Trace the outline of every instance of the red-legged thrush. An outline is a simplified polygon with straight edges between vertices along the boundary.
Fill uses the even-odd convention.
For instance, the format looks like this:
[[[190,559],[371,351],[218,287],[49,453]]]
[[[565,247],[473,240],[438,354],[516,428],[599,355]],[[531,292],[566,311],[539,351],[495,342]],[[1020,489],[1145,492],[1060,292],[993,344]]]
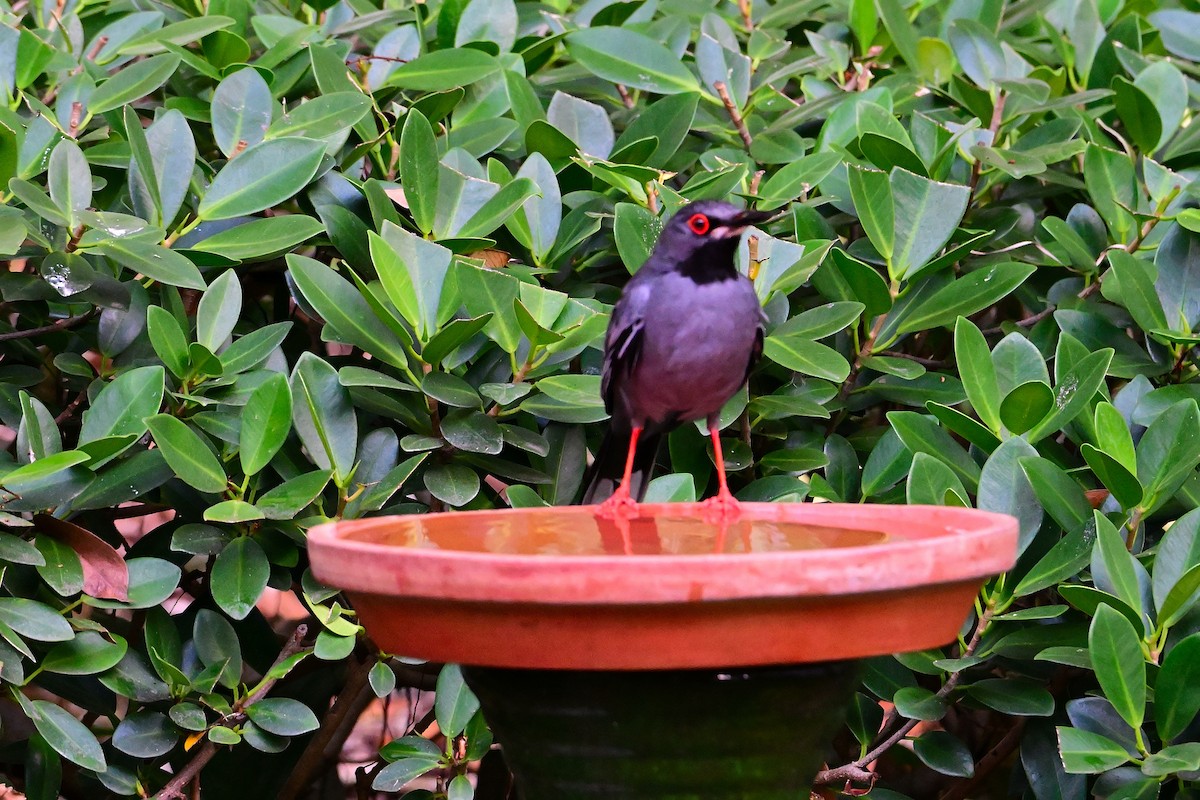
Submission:
[[[614,308],[606,336],[601,392],[612,421],[594,462],[583,502],[587,504],[602,502],[605,513],[630,512],[645,495],[662,437],[679,424],[705,418],[712,439],[720,486],[719,494],[708,502],[724,512],[736,509],[736,502],[727,488],[718,429],[718,412],[746,381],[750,370],[761,354],[765,319],[751,280],[737,271],[734,261],[741,234],[749,226],[775,217],[773,212],[747,211],[718,200],[702,200],[684,206],[668,221],[650,257],[627,284]]]

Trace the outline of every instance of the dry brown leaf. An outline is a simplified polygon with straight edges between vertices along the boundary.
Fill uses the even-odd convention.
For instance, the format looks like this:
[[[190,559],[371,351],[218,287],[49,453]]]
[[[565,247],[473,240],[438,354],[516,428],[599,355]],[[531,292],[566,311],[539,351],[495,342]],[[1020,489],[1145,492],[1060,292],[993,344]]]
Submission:
[[[82,563],[84,582],[84,592],[94,597],[124,602],[128,601],[129,578],[127,565],[117,550],[99,537],[78,525],[46,515],[37,515],[34,520],[37,530],[50,536],[65,544],[77,553]]]

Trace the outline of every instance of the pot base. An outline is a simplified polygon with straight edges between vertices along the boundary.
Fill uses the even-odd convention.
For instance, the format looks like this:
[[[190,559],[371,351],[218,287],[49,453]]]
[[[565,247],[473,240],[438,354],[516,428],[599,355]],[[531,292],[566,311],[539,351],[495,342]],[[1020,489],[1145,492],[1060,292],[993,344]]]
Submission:
[[[841,661],[792,666],[668,671],[556,671],[464,667],[465,680],[481,701],[483,711],[516,778],[521,800],[792,800],[804,796],[840,724],[860,673],[857,662]]]

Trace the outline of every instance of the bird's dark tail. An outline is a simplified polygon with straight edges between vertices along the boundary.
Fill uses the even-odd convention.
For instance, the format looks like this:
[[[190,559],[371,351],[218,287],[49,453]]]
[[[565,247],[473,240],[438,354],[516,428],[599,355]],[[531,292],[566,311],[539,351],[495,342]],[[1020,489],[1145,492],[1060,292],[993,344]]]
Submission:
[[[586,487],[581,503],[586,505],[603,502],[615,492],[623,476],[630,437],[630,431],[618,431],[610,428],[606,433],[587,476]],[[663,431],[647,428],[640,434],[633,464],[630,487],[630,494],[636,501],[641,502],[649,485],[662,440]]]

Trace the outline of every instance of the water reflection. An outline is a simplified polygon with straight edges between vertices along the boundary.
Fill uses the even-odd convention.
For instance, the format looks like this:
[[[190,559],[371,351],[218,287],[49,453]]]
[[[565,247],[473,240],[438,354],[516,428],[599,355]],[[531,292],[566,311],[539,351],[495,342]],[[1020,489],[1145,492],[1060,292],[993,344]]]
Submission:
[[[580,507],[521,513],[430,514],[380,520],[347,533],[347,538],[388,546],[474,552],[547,556],[630,555],[704,555],[717,553],[778,552],[872,545],[886,541],[887,535],[879,531],[816,526],[748,517],[721,523],[683,514],[619,519],[601,518]]]

